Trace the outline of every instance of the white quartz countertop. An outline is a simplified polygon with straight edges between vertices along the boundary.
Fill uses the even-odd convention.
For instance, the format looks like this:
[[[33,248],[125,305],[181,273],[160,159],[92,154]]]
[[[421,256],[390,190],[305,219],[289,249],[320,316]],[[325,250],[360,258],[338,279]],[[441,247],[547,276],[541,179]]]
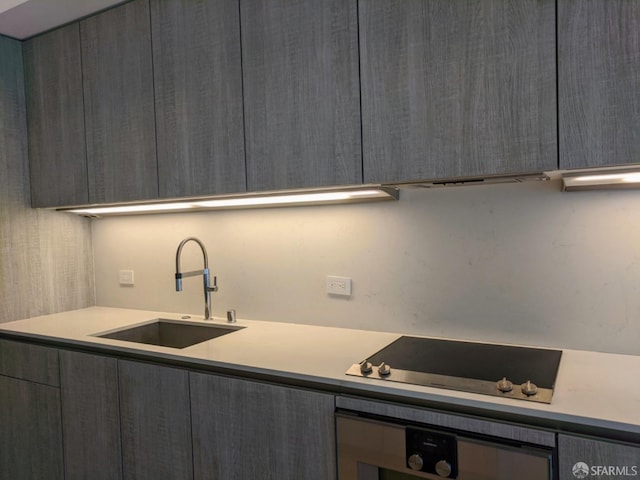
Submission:
[[[236,325],[247,328],[183,349],[179,349],[99,338],[94,335],[162,318],[180,320],[182,315],[158,312],[98,307],[83,309],[0,324],[0,333],[20,338],[54,342],[70,346],[97,347],[119,353],[150,356],[159,359],[201,365],[205,368],[232,370],[240,376],[266,375],[287,383],[309,383],[337,393],[346,392],[370,397],[398,398],[410,403],[436,404],[442,409],[482,411],[488,416],[514,415],[528,423],[569,425],[640,434],[640,384],[637,380],[640,369],[640,356],[623,355],[571,350],[564,350],[558,374],[552,404],[546,404],[349,376],[344,373],[353,364],[371,355],[396,339],[401,334],[239,319]],[[193,317],[187,322],[227,325],[221,318],[206,322],[200,317]]]

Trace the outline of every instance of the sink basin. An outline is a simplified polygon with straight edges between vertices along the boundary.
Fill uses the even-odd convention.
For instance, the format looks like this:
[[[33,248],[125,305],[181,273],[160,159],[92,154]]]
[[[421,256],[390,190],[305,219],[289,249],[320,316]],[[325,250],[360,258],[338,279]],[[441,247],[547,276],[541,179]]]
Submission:
[[[157,319],[149,323],[147,323],[104,334],[96,334],[97,337],[140,343],[149,344],[180,349],[240,330],[245,327],[194,324],[164,319]]]

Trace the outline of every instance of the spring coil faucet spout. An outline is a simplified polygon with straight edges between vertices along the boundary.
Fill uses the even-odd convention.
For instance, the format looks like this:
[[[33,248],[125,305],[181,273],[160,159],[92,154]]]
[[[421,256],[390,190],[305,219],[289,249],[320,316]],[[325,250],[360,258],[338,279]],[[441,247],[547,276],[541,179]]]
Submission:
[[[176,287],[176,291],[178,292],[182,291],[182,279],[188,277],[202,275],[203,277],[205,304],[205,312],[204,316],[205,320],[211,319],[211,292],[218,292],[217,279],[214,275],[213,286],[210,286],[209,280],[210,276],[208,264],[208,255],[204,244],[198,239],[194,237],[188,237],[181,241],[176,252],[176,271],[175,275]],[[182,273],[180,267],[180,260],[182,249],[188,241],[193,241],[199,245],[203,254],[204,266],[202,270],[198,270]]]

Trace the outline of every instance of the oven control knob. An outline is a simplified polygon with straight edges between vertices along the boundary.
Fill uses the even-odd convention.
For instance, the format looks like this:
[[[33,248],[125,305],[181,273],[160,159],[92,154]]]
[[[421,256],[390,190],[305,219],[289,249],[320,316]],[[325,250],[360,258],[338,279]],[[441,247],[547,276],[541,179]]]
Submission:
[[[378,374],[381,376],[388,376],[391,372],[391,368],[386,363],[382,362],[378,367]]]
[[[419,471],[422,469],[424,463],[422,457],[419,453],[415,453],[410,456],[409,457],[407,462],[409,466],[412,470]]]
[[[533,383],[529,380],[527,382],[521,385],[521,389],[524,394],[528,396],[534,395],[537,393],[538,387]]]
[[[498,390],[505,393],[509,392],[513,389],[513,385],[511,381],[507,380],[505,376],[499,381],[497,382],[497,386]]]
[[[359,364],[360,366],[360,372],[363,374],[368,374],[372,372],[372,364],[366,360],[364,360]]]
[[[440,476],[443,477],[448,477],[451,475],[452,471],[451,465],[445,460],[440,460],[440,461],[436,463],[435,468],[436,473]]]

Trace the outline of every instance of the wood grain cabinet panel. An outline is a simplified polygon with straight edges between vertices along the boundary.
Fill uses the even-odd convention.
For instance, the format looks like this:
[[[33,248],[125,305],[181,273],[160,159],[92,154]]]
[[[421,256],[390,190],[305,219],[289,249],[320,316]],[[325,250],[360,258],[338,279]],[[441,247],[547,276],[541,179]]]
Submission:
[[[191,426],[188,373],[182,370],[150,364],[118,360],[119,376],[121,428],[124,478],[134,480],[168,480],[193,478]]]
[[[64,433],[64,452],[66,480],[83,479],[102,480],[116,480],[122,478],[117,359],[76,352],[60,351],[60,366],[62,409],[62,421]]]
[[[86,151],[79,25],[74,23],[65,27],[28,40],[23,44],[28,130],[28,135],[32,204],[33,207],[44,207],[88,204],[88,184],[86,160]]]
[[[624,0],[558,0],[558,63],[560,168],[578,168],[640,163],[640,2]]]
[[[4,375],[15,378],[39,383],[56,387],[59,387],[59,365],[58,350],[53,348],[15,341],[0,339],[0,375]]]
[[[242,98],[242,84],[239,7],[238,0],[151,0],[151,6],[158,161],[159,191],[160,197],[172,197],[242,192],[246,190]]]
[[[498,422],[488,418],[484,419],[477,417],[449,414],[442,411],[425,408],[418,408],[405,405],[353,397],[336,396],[336,408],[390,418],[409,423],[430,425],[437,427],[468,432],[481,435],[487,435],[512,441],[555,448],[556,440],[556,435],[553,431],[527,427],[503,422]]]
[[[89,188],[89,201],[93,203],[123,201],[157,198],[158,193],[151,41],[149,9],[148,0],[135,0],[86,19],[80,22]]]
[[[456,177],[467,177],[557,169],[555,25],[555,2],[551,0],[479,0],[462,2],[445,0],[359,0],[364,182],[397,182]]]
[[[54,387],[8,377],[0,376],[0,478],[22,480],[60,480],[64,478],[63,466],[62,433],[60,413],[60,390]]]
[[[246,138],[247,183],[250,191],[351,184],[362,183],[359,99],[359,84],[357,34],[357,0],[277,0],[263,1],[241,0],[242,50]]]
[[[558,434],[559,480],[575,480],[575,478],[597,478],[601,480],[618,480],[622,478],[633,478],[640,475],[640,444],[634,446],[595,439],[562,434]],[[581,473],[574,474],[574,469],[587,468],[587,476],[577,476]],[[578,463],[585,464],[579,467]]]
[[[15,211],[20,211],[30,203],[28,183],[28,166],[26,160],[27,149],[24,87],[23,58],[21,42],[0,35],[0,173],[0,239],[4,244],[11,239],[9,226]],[[12,257],[3,251],[1,257],[3,261],[0,265],[0,273],[3,277],[3,286],[11,283],[11,269],[4,260]],[[6,315],[12,310],[5,304],[9,302],[2,302],[0,309],[0,321],[7,321],[16,319]],[[4,300],[8,294],[0,285],[0,294]]]
[[[264,480],[331,480],[336,478],[334,399],[332,395],[237,379],[190,372],[191,399],[194,453],[194,478],[198,480],[209,479],[242,480],[257,478]]]

